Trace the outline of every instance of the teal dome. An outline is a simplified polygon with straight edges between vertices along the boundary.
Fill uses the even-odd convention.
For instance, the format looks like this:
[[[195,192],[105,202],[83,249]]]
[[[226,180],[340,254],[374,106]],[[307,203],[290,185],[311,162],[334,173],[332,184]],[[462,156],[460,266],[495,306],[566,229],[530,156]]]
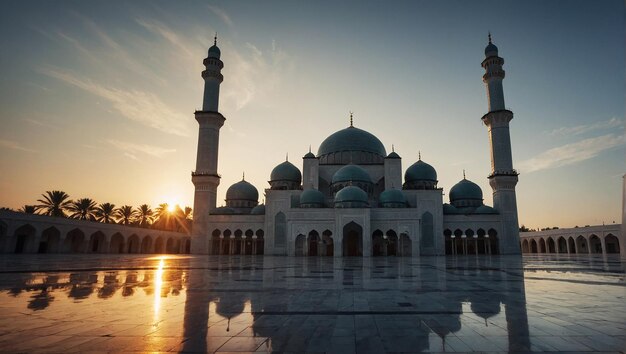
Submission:
[[[368,173],[362,168],[356,165],[350,164],[339,169],[333,176],[331,182],[332,184],[344,182],[359,182],[372,183],[371,179]]]
[[[406,197],[404,195],[402,191],[395,189],[387,189],[380,194],[379,198],[379,202],[380,206],[385,207],[406,207],[407,203]]]
[[[270,182],[275,181],[286,181],[295,182],[300,185],[302,179],[302,175],[299,169],[294,165],[288,161],[285,161],[274,168],[271,173],[270,178]]]
[[[305,159],[314,158],[315,158],[315,155],[310,151],[306,154],[305,154],[303,158]]]
[[[346,186],[337,193],[334,200],[336,208],[364,208],[368,207],[368,196],[366,192],[359,188],[355,186]]]
[[[482,205],[475,209],[474,213],[477,214],[498,214],[498,211],[495,209],[489,206],[486,205]]]
[[[243,180],[234,184],[229,187],[226,193],[226,200],[230,201],[241,200],[258,202],[258,191],[253,185],[246,181]]]
[[[251,210],[250,214],[255,215],[264,215],[265,213],[265,206],[264,204],[260,204],[256,206]]]
[[[209,48],[208,52],[208,56],[209,58],[213,58],[220,59],[221,53],[220,49],[218,48],[216,44],[215,44]]]
[[[490,41],[488,45],[486,46],[485,51],[485,56],[488,57],[494,56],[498,56],[498,48]]]
[[[483,196],[481,188],[476,184],[466,179],[463,179],[451,188],[449,195],[451,202],[466,200],[478,200],[482,202]]]
[[[323,193],[316,189],[308,189],[303,192],[300,196],[299,203],[300,207],[319,208],[324,207],[325,203],[325,197]]]
[[[422,160],[418,160],[406,170],[404,178],[407,183],[411,182],[420,181],[437,181],[437,175],[436,171],[432,166],[427,163],[423,162]]]
[[[387,155],[384,146],[378,138],[372,134],[364,130],[352,126],[336,132],[325,139],[321,144],[318,150],[318,157],[334,153],[347,151],[366,152],[378,155],[383,158]]]

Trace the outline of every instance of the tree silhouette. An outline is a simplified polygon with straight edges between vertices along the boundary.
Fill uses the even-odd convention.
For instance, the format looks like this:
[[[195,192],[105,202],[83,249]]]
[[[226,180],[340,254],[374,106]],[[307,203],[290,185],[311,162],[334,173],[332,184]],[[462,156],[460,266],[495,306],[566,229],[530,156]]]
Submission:
[[[136,210],[131,206],[127,205],[124,205],[116,209],[116,215],[119,219],[121,224],[127,225],[131,224],[135,218],[138,214]]]
[[[82,198],[75,201],[72,201],[68,208],[70,212],[70,218],[82,220],[95,220],[96,205],[97,205],[95,201],[89,198]]]
[[[51,216],[62,217],[66,217],[65,211],[67,210],[71,203],[69,195],[62,191],[54,190],[52,191],[46,191],[44,195],[42,193],[43,199],[36,200],[42,204],[36,205],[37,210],[42,212],[42,214]]]
[[[154,213],[152,209],[147,204],[143,204],[139,206],[137,214],[137,221],[139,222],[140,226],[146,227],[152,223],[154,218]]]
[[[36,210],[37,210],[36,206],[32,205],[25,205],[18,209],[18,212],[20,212],[28,214],[35,214]]]
[[[115,217],[116,215],[115,210],[115,205],[110,203],[101,203],[95,210],[95,216],[97,221],[105,223],[115,223]]]

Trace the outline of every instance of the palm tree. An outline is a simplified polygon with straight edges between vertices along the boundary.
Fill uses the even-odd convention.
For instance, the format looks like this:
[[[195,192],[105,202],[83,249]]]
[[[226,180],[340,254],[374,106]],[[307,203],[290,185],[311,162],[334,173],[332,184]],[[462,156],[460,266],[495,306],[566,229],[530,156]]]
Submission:
[[[37,210],[36,206],[32,205],[25,205],[18,209],[18,212],[20,212],[28,214],[35,214],[36,210]]]
[[[193,217],[192,208],[187,206],[184,209],[184,216],[185,220],[193,220]]]
[[[172,226],[172,213],[170,212],[168,203],[162,203],[156,208],[155,213],[155,220],[153,224],[155,226],[159,229],[164,230],[171,230]]]
[[[95,201],[89,198],[82,198],[75,201],[72,201],[68,208],[71,213],[69,218],[73,218],[81,220],[95,220],[95,214],[97,205]]]
[[[133,207],[128,205],[124,205],[116,209],[116,215],[119,219],[122,224],[127,225],[128,225],[138,216],[138,212]]]
[[[95,210],[95,216],[97,221],[107,223],[115,223],[115,205],[110,203],[101,203]]]
[[[67,210],[71,202],[69,195],[62,191],[54,190],[52,191],[48,191],[44,194],[42,194],[43,198],[37,200],[40,204],[35,206],[37,210],[41,210],[42,214],[51,216],[62,217],[66,217],[65,211]]]
[[[150,207],[146,204],[143,204],[139,206],[136,217],[139,222],[140,225],[145,227],[149,225],[153,222],[154,217],[154,213]]]

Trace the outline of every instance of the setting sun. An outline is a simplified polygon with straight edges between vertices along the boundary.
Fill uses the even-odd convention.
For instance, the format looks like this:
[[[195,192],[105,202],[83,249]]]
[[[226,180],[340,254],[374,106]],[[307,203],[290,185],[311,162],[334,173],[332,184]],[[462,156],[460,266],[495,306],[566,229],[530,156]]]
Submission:
[[[176,207],[177,206],[173,203],[168,203],[167,210],[167,211],[171,213],[175,211]]]

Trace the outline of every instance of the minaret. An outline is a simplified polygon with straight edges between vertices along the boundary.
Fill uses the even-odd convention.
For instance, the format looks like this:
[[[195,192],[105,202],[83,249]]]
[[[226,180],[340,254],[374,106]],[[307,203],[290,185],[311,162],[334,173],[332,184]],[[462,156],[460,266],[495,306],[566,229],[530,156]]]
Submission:
[[[218,112],[219,90],[223,77],[221,70],[224,66],[220,58],[220,51],[217,45],[217,35],[213,46],[209,48],[207,57],[203,62],[205,69],[202,73],[202,77],[205,81],[202,111],[195,111],[195,117],[199,124],[198,146],[196,168],[192,175],[192,181],[195,187],[192,234],[192,254],[205,254],[210,252],[208,241],[209,234],[207,217],[216,207],[217,188],[220,181],[220,176],[217,171],[219,139],[219,131],[226,119]]]
[[[498,56],[498,48],[491,42],[491,34],[489,34],[489,43],[485,49],[485,58],[481,64],[486,72],[483,76],[487,89],[489,112],[482,117],[482,121],[488,128],[491,150],[491,173],[489,177],[490,184],[493,190],[493,206],[500,213],[502,220],[502,229],[498,236],[501,254],[520,254],[518,217],[515,187],[518,181],[518,173],[513,168],[509,124],[513,117],[513,113],[505,108],[502,81],[506,75],[502,67],[504,60]]]

